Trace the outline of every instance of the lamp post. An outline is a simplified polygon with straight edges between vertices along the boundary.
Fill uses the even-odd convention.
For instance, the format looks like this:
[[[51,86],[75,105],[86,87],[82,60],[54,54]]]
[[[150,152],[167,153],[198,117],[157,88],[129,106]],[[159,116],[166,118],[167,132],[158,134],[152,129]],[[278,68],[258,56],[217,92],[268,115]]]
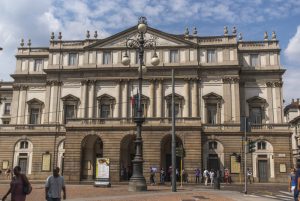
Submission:
[[[143,175],[143,166],[142,145],[142,138],[141,133],[142,129],[142,125],[144,121],[143,115],[143,111],[141,105],[142,88],[143,74],[146,70],[146,66],[144,64],[144,49],[149,47],[152,48],[154,47],[154,55],[151,61],[152,65],[156,66],[160,62],[155,51],[156,44],[155,42],[155,38],[145,39],[145,35],[147,31],[147,21],[146,17],[140,17],[138,21],[137,30],[138,28],[138,34],[137,39],[126,39],[126,48],[136,49],[138,53],[139,58],[138,77],[138,87],[137,116],[134,118],[137,128],[135,144],[136,144],[135,156],[132,162],[133,164],[133,173],[130,179],[129,184],[129,191],[147,191],[147,186],[146,181]],[[130,59],[127,54],[127,49],[126,52],[122,59],[122,64],[126,66],[130,64]]]

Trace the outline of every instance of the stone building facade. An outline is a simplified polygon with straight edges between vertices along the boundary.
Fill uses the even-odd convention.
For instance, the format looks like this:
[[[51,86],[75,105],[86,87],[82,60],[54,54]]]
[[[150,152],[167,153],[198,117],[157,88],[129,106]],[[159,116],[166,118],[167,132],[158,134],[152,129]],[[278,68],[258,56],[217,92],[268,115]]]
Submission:
[[[243,132],[240,131],[240,117],[247,115],[252,123],[252,130],[247,137],[256,142],[256,151],[248,156],[247,165],[253,170],[254,180],[262,182],[286,181],[286,171],[291,165],[290,132],[283,119],[282,76],[285,70],[281,68],[279,43],[274,32],[270,40],[266,34],[263,41],[243,41],[242,36],[236,36],[236,28],[230,35],[226,26],[223,35],[215,36],[198,36],[195,28],[191,35],[188,30],[182,35],[171,34],[149,27],[145,39],[156,38],[156,51],[161,63],[157,66],[150,65],[153,49],[146,49],[144,58],[147,71],[143,76],[142,104],[145,120],[142,131],[143,144],[144,174],[148,181],[150,167],[154,167],[168,169],[171,163],[171,69],[175,69],[175,102],[177,146],[185,148],[185,156],[183,160],[183,167],[193,181],[194,170],[198,168],[205,169],[230,169],[233,181],[238,182],[243,176],[243,156],[241,163],[236,160],[238,155],[243,155]],[[52,33],[49,47],[32,47],[30,42],[25,46],[23,40],[16,54],[16,69],[13,75],[14,83],[1,83],[1,96],[9,97],[1,105],[2,123],[0,131],[0,167],[20,165],[25,173],[32,179],[45,179],[56,165],[61,167],[62,173],[68,182],[92,181],[95,177],[95,161],[97,157],[107,157],[111,160],[110,173],[112,182],[127,180],[131,173],[136,127],[134,121],[138,79],[138,62],[136,50],[127,50],[132,62],[127,66],[122,65],[121,60],[126,51],[125,42],[127,38],[136,38],[138,27],[134,26],[107,38],[97,39],[97,32],[93,38],[88,33],[85,40],[63,40],[60,32],[56,38]],[[5,105],[6,101],[11,104],[8,112]],[[9,93],[4,90],[5,85],[10,86]],[[177,157],[178,165],[181,157]]]

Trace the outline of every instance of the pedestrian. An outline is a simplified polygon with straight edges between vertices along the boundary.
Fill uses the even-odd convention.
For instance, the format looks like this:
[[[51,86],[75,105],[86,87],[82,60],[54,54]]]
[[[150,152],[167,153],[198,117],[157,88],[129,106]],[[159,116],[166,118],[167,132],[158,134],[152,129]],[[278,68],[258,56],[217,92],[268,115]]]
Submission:
[[[247,181],[248,179],[247,183],[249,180],[250,185],[252,182],[252,172],[248,167],[247,170]]]
[[[231,183],[230,182],[230,174],[228,169],[226,168],[224,172],[224,182],[227,184]]]
[[[207,186],[209,177],[209,172],[206,168],[203,173],[203,176],[205,180],[205,186]]]
[[[10,182],[10,187],[7,193],[3,196],[2,201],[5,201],[8,195],[11,194],[11,201],[25,201],[26,199],[26,195],[30,193],[32,189],[31,185],[26,176],[27,175],[21,174],[21,168],[20,166],[16,166],[13,170],[15,175],[12,179],[11,184]]]
[[[11,169],[8,167],[5,172],[5,174],[8,180],[12,179],[11,178]]]
[[[165,183],[165,172],[163,168],[161,168],[160,173],[160,183],[163,184]]]
[[[288,190],[288,191],[294,194],[294,193],[296,186],[296,182],[297,184],[296,179],[296,172],[295,168],[291,168],[288,181],[288,187],[289,185]]]
[[[59,175],[59,170],[58,168],[54,168],[53,173],[53,175],[49,176],[46,181],[45,188],[45,196],[47,201],[61,201],[61,191],[63,191],[63,200],[67,199],[66,198],[66,190],[65,186],[64,179],[63,177]]]
[[[211,186],[212,186],[214,182],[214,178],[215,174],[213,168],[209,173],[210,180]]]
[[[179,176],[180,178],[179,171],[176,167],[176,181],[179,181]]]
[[[300,163],[297,163],[297,169],[295,175],[296,186],[294,192],[294,201],[298,201],[299,192],[300,188]]]
[[[199,168],[198,167],[195,171],[195,179],[196,183],[201,183],[199,181],[201,172]]]
[[[154,183],[154,175],[155,175],[154,171],[152,167],[150,167],[150,185],[153,185]]]

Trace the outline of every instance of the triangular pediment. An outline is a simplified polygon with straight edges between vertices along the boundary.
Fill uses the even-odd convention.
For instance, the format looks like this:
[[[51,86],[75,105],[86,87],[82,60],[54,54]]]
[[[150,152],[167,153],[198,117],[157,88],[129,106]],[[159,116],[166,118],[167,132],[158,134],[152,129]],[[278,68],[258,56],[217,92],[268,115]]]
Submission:
[[[267,102],[266,101],[265,99],[258,96],[255,96],[247,100],[248,103],[259,103],[263,104]]]
[[[136,26],[135,26],[126,30],[99,41],[84,48],[89,49],[114,49],[118,48],[119,49],[126,48],[126,43],[127,39],[132,39],[136,40],[138,36],[138,32]],[[194,43],[189,41],[175,35],[169,34],[150,27],[148,27],[147,32],[145,35],[145,40],[149,40],[150,39],[155,38],[157,48],[162,47],[191,47],[197,45]]]
[[[208,100],[221,100],[222,98],[223,97],[213,92],[210,93],[203,96],[203,99]]]
[[[61,98],[63,101],[79,101],[79,98],[71,94],[69,94]]]
[[[28,101],[27,100],[27,104],[31,105],[35,104],[36,105],[43,105],[44,104],[41,100],[34,98],[32,99]]]
[[[174,93],[174,98],[176,99],[180,99],[180,100],[184,99],[184,97],[176,93]],[[166,96],[165,97],[166,100],[171,100],[172,98],[172,93]]]

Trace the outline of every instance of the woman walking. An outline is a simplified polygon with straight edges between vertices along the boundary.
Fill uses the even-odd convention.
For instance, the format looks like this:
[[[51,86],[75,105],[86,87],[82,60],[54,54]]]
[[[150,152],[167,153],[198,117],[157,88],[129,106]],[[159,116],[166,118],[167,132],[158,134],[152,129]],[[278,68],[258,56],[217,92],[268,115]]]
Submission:
[[[7,193],[3,196],[2,201],[5,201],[8,195],[11,193],[11,201],[25,201],[26,199],[26,194],[29,194],[31,190],[31,186],[26,176],[25,175],[20,173],[21,171],[21,170],[20,166],[16,166],[13,170],[15,176],[13,178],[10,184],[10,187]]]

